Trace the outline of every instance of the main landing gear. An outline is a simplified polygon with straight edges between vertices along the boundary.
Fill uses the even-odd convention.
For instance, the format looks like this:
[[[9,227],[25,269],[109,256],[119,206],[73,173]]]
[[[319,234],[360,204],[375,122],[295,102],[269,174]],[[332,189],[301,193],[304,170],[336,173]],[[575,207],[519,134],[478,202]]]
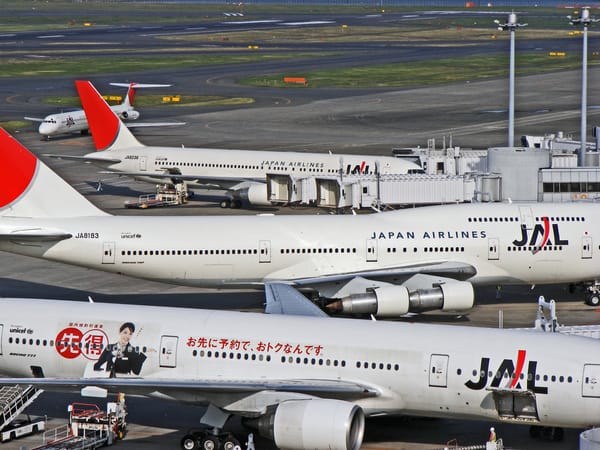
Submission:
[[[564,436],[564,429],[559,427],[552,427],[534,426],[530,426],[530,436],[534,438],[539,439],[550,441],[558,442],[563,440]]]
[[[585,302],[590,306],[594,306],[595,307],[600,306],[600,284],[598,281],[594,281],[591,285],[587,287],[586,294]]]
[[[185,450],[233,450],[240,449],[240,442],[230,433],[214,433],[208,430],[191,430],[181,441],[181,448]]]
[[[222,200],[220,203],[221,208],[228,208],[237,209],[241,207],[243,203],[239,200],[235,199],[228,199]]]

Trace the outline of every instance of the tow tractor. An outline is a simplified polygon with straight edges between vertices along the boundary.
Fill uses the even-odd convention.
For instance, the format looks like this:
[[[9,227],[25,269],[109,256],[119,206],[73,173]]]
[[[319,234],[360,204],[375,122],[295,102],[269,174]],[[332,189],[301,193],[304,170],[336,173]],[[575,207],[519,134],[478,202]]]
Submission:
[[[158,185],[155,194],[146,194],[139,196],[138,201],[126,201],[124,205],[126,208],[139,209],[144,209],[158,207],[175,206],[187,203],[187,201],[190,195],[188,191],[185,183],[177,183],[173,184]]]
[[[96,404],[74,403],[68,406],[69,416],[68,424],[44,432],[44,444],[31,450],[75,450],[95,449],[104,446],[112,445],[117,440],[123,439],[127,430],[127,424],[126,419],[127,413],[124,394],[118,394],[118,402],[108,402],[106,411],[101,410]]]

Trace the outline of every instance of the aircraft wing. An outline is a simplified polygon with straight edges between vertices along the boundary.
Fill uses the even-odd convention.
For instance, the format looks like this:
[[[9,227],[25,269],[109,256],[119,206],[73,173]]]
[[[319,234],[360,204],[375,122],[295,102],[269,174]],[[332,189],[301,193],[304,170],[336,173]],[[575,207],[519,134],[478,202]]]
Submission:
[[[265,288],[266,302],[265,313],[270,314],[297,315],[307,316],[328,317],[326,313],[309,300],[301,293],[292,286],[282,283],[266,283]]]
[[[177,126],[186,125],[186,122],[155,122],[157,123],[145,122],[140,123],[138,122],[128,122],[124,124],[129,128],[133,128],[156,127],[164,127]]]
[[[309,278],[297,279],[293,281],[293,285],[298,286],[311,286],[330,283],[343,282],[357,277],[381,281],[400,281],[408,278],[414,275],[420,274],[440,276],[460,280],[465,280],[477,274],[475,267],[469,264],[451,261],[441,261],[439,262],[427,263],[369,271],[353,272]]]
[[[33,242],[55,242],[71,238],[72,234],[60,230],[39,228],[30,228],[26,229],[20,229],[8,231],[2,230],[0,228],[0,241],[13,241],[17,243],[24,242],[30,243]]]
[[[160,172],[121,172],[108,170],[99,172],[105,174],[127,176],[135,178],[137,177],[152,178],[161,178],[166,180],[179,181],[184,181],[214,189],[237,190],[249,187],[252,184],[264,184],[264,181],[260,179],[236,178],[229,178],[231,177],[222,178],[211,176],[185,175],[176,173]]]
[[[115,164],[121,162],[121,159],[110,158],[102,157],[78,156],[72,155],[48,154],[42,154],[44,156],[57,159],[72,160],[89,163],[102,164],[106,165]]]
[[[43,122],[43,118],[26,117],[23,118],[26,120],[27,120],[35,122]]]
[[[185,401],[186,397],[190,399],[194,399],[221,396],[230,400],[236,398],[241,399],[264,392],[272,392],[305,395],[350,400],[379,396],[379,391],[369,386],[355,382],[340,380],[302,379],[276,380],[234,380],[210,379],[169,380],[162,378],[46,378],[4,378],[0,379],[0,385],[32,385],[48,391],[66,391],[73,392],[86,388],[92,387],[110,392],[123,392],[127,394],[145,395],[160,394],[167,395]]]

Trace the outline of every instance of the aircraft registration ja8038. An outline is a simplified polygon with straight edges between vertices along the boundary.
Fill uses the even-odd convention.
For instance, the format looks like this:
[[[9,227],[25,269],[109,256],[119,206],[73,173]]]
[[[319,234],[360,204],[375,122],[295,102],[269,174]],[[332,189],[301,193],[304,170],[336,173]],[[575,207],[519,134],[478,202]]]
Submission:
[[[265,284],[279,281],[319,294],[332,312],[371,314],[381,317],[396,317],[407,313],[439,309],[450,311],[464,310],[473,306],[473,284],[532,284],[588,282],[600,279],[600,249],[597,234],[600,229],[600,206],[591,203],[483,204],[436,206],[374,214],[352,215],[167,217],[113,216],[99,210],[2,129],[0,133],[0,150],[4,175],[0,179],[0,250],[117,273],[176,284],[220,288],[263,288]],[[592,289],[588,302],[598,304],[598,293]]]

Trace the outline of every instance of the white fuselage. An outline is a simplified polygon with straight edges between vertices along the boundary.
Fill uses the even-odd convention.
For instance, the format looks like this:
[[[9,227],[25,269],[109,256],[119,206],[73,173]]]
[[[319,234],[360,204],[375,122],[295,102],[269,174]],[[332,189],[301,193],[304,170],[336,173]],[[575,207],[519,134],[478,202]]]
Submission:
[[[266,281],[303,279],[339,274],[352,274],[446,262],[470,265],[476,272],[468,281],[484,284],[518,283],[535,284],[596,280],[600,274],[599,250],[600,208],[593,204],[542,204],[486,204],[437,206],[374,214],[333,216],[329,215],[301,216],[274,215],[213,217],[145,217],[115,216],[25,219],[5,217],[0,221],[0,231],[3,226],[12,233],[19,229],[53,229],[72,234],[70,239],[34,245],[4,240],[0,244],[1,250],[113,272],[177,284],[211,287],[258,286]]]
[[[306,317],[205,310],[24,299],[0,299],[0,346],[0,374],[14,377],[31,377],[32,370],[43,377],[74,378],[107,376],[99,361],[104,347],[117,341],[121,323],[131,321],[136,328],[129,342],[143,357],[135,375],[147,380],[171,380],[190,383],[189,390],[162,393],[181,401],[203,402],[205,390],[194,390],[194,384],[215,380],[239,383],[266,382],[270,380],[352,382],[376,392],[376,396],[353,400],[368,414],[399,414],[497,420],[570,427],[600,426],[600,392],[595,381],[600,374],[599,342],[593,339],[538,332]],[[531,393],[534,406],[526,411],[527,419],[499,415],[493,399],[493,389]],[[213,394],[210,399],[225,410],[237,396],[227,395],[222,398]],[[249,391],[241,391],[240,396],[250,395]]]
[[[299,179],[311,176],[334,176],[388,174],[403,174],[420,172],[421,168],[412,162],[389,156],[384,156],[268,151],[211,149],[201,148],[147,147],[135,147],[137,148],[112,150],[87,154],[97,162],[99,158],[120,159],[119,163],[105,165],[110,170],[131,173],[148,174],[147,180],[153,182],[164,181],[164,178],[151,178],[152,174],[164,175],[165,171],[175,171],[185,176],[213,177],[220,180],[220,186],[227,188],[237,185],[246,180],[264,182],[267,174],[289,175]],[[206,186],[211,181],[199,179],[187,181],[190,185]],[[228,185],[227,178],[231,179]]]
[[[74,110],[74,111],[52,114],[45,117],[40,124],[38,130],[39,134],[46,136],[76,132],[87,131],[89,127],[84,110]],[[111,106],[111,108],[114,112],[124,119],[123,113],[133,111],[131,106],[123,104]],[[137,118],[139,114],[133,114],[130,118]]]

